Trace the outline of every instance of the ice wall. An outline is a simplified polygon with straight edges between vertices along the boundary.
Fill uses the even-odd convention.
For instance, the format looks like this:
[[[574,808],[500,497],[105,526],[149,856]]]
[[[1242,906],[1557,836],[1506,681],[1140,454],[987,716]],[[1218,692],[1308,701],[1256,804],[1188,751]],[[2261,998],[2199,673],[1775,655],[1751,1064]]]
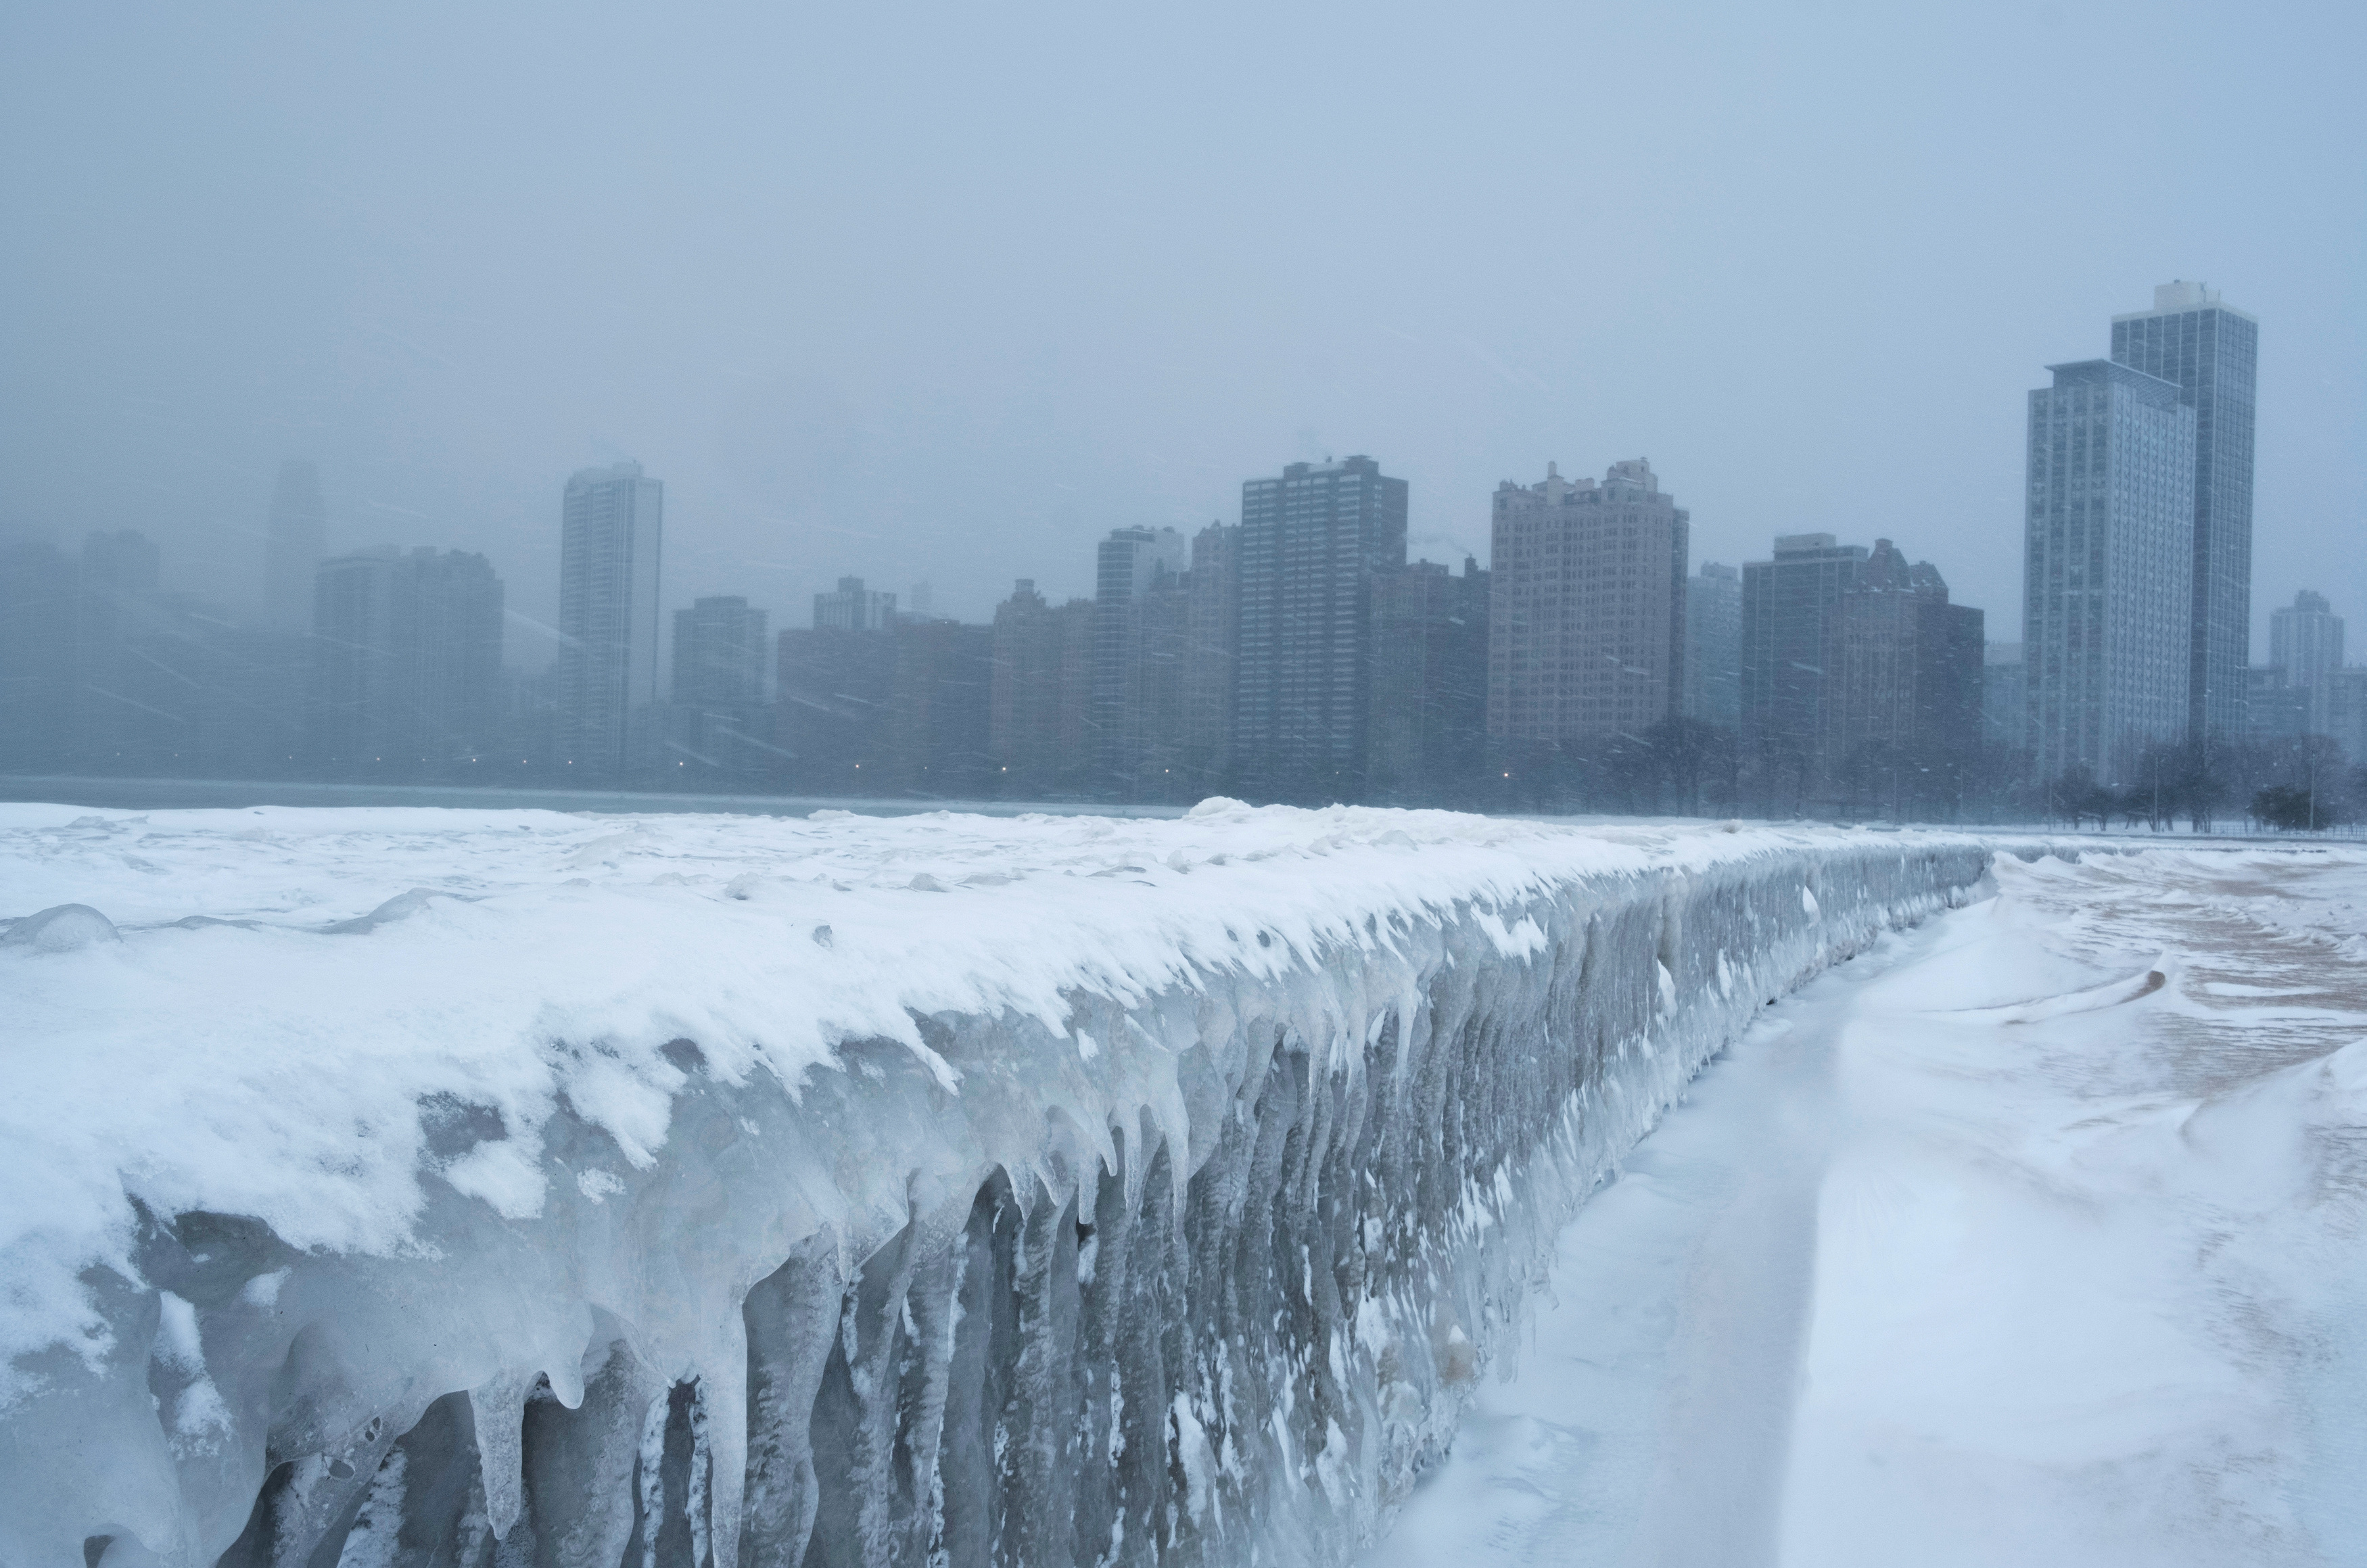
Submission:
[[[1330,834],[1289,873],[1333,897],[1313,923],[1218,899],[1223,940],[1195,931],[1164,968],[1065,986],[1059,1008],[909,1008],[910,1029],[837,1036],[821,1066],[764,1072],[695,1030],[663,1041],[661,1114],[605,1102],[601,1040],[556,1040],[572,1075],[531,1127],[456,1082],[418,1100],[418,1205],[393,1244],[294,1246],[262,1217],[147,1202],[136,1179],[119,1256],[83,1267],[86,1335],[22,1353],[0,1427],[0,1563],[376,1564],[703,1568],[707,1564],[1339,1562],[1371,1538],[1442,1444],[1567,1213],[1761,1006],[1886,930],[1956,901],[1985,874],[1988,851],[1966,838],[1837,832],[1693,834],[1590,856],[1539,839],[1518,875],[1387,812],[1245,816]],[[1382,895],[1347,872],[1355,847],[1428,867],[1419,891]],[[826,952],[838,937],[800,914],[793,941]],[[1149,824],[1152,853],[1193,826]],[[996,920],[991,886],[972,918]]]

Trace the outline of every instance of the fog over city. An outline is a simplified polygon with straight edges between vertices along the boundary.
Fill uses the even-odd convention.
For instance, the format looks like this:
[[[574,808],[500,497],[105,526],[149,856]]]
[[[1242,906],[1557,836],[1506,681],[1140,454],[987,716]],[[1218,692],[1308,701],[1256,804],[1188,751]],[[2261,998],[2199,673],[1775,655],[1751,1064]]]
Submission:
[[[0,23],[11,88],[1,99],[0,536],[75,545],[90,530],[138,529],[160,544],[165,583],[244,614],[260,599],[263,519],[283,459],[318,463],[333,553],[383,543],[484,551],[506,587],[509,662],[531,671],[553,651],[561,488],[573,469],[632,457],[666,484],[664,607],[742,593],[787,627],[842,574],[900,592],[927,580],[939,613],[980,622],[1020,576],[1059,599],[1093,591],[1094,544],[1113,527],[1239,522],[1241,481],[1295,462],[1364,452],[1410,484],[1409,557],[1488,562],[1491,489],[1643,456],[1691,514],[1693,561],[1761,559],[1777,533],[1894,538],[2007,637],[2020,613],[2024,399],[2052,364],[2104,355],[2107,321],[2171,278],[2201,279],[2260,322],[2252,637],[2265,657],[2269,610],[2305,586],[2367,616],[2367,316],[2362,14],[2339,6],[2096,6],[2049,2],[1931,13],[1857,5],[896,8],[15,6]]]

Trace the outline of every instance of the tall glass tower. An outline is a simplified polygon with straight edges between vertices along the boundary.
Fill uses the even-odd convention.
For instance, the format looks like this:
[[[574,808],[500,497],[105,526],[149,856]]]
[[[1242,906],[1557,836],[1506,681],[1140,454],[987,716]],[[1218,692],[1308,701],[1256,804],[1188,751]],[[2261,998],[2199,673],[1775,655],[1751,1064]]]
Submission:
[[[2196,411],[2187,729],[2197,740],[2236,739],[2244,733],[2245,671],[2248,660],[2256,368],[2258,323],[2250,315],[2223,304],[2217,292],[2196,283],[2178,281],[2157,287],[2153,310],[2116,316],[2112,324],[2111,359],[2179,386],[2181,402]]]

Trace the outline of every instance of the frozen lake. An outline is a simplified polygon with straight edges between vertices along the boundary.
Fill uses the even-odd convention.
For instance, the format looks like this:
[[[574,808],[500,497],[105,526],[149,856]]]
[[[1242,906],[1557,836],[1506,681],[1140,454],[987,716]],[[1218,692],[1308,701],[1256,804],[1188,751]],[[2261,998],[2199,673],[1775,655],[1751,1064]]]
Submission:
[[[1999,896],[1895,937],[1784,1001],[1710,1070],[1562,1235],[1551,1285],[1506,1382],[1489,1377],[1446,1463],[1427,1479],[1371,1563],[1880,1564],[2345,1562],[2367,1557],[2367,1258],[2357,1246],[2367,1179],[2367,857],[2349,850],[2295,854],[2180,852],[1999,866]]]

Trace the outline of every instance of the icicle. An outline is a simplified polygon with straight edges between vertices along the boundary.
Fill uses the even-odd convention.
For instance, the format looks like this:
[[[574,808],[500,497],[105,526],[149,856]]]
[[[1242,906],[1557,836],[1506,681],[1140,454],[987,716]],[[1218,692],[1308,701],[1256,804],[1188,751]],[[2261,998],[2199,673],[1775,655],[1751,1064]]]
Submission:
[[[539,1374],[504,1372],[470,1393],[488,1519],[497,1540],[505,1539],[523,1511],[522,1441],[525,1406]]]
[[[719,1568],[736,1568],[739,1560],[744,1484],[748,1453],[748,1352],[744,1316],[734,1312],[722,1327],[723,1341],[703,1360],[699,1375],[701,1411],[699,1428],[703,1451],[710,1462],[708,1486],[713,1532],[713,1562]]]

